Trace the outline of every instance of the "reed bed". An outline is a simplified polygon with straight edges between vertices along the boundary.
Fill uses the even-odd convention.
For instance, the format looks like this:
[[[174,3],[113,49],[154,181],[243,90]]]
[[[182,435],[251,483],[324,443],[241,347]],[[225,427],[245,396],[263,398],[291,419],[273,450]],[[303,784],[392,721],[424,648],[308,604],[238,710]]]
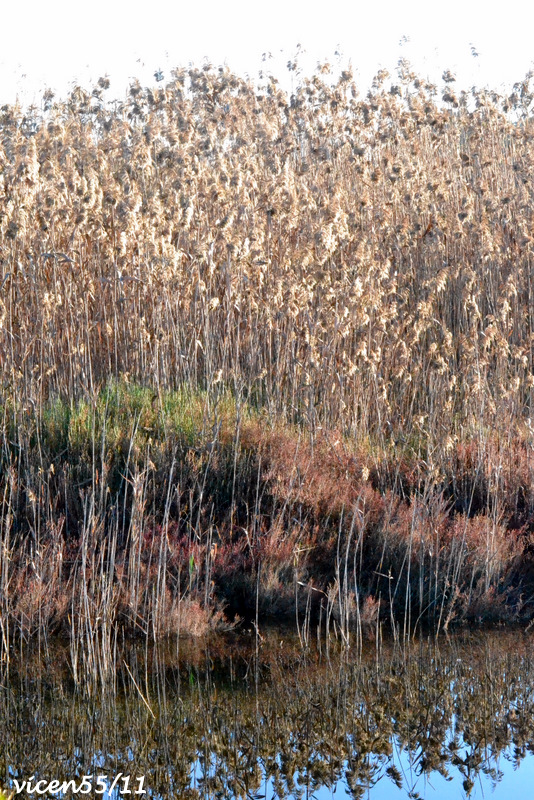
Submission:
[[[133,82],[124,101],[112,101],[107,78],[88,91],[77,86],[63,101],[46,92],[40,109],[3,106],[0,111],[0,189],[1,631],[4,647],[15,629],[24,637],[68,626],[76,639],[93,641],[96,629],[111,642],[119,619],[146,635],[206,628],[223,613],[282,614],[291,606],[299,624],[314,614],[345,637],[386,618],[399,633],[426,621],[443,628],[455,619],[531,619],[534,596],[532,456],[533,438],[532,176],[534,159],[530,74],[507,97],[488,90],[456,92],[453,74],[445,73],[440,87],[421,80],[402,62],[395,77],[380,72],[367,95],[361,98],[349,70],[334,77],[325,64],[288,94],[268,73],[253,83],[221,68],[177,69],[168,83],[150,89]]]

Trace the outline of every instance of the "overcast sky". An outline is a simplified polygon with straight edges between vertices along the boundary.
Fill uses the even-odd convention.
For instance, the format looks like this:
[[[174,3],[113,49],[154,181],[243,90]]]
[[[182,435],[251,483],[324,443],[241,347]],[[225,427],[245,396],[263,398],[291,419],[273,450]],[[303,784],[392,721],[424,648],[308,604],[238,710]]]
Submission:
[[[272,52],[271,68],[279,70],[300,44],[306,50],[308,70],[319,60],[328,59],[336,65],[335,50],[342,53],[343,66],[349,59],[364,91],[380,66],[391,70],[402,56],[408,59],[422,76],[438,78],[446,67],[456,72],[461,89],[476,83],[494,88],[520,80],[533,65],[534,3],[517,0],[498,5],[499,15],[491,11],[491,4],[477,0],[449,0],[442,4],[416,1],[386,0],[380,3],[331,1],[314,4],[300,0],[235,0],[195,3],[163,0],[139,3],[122,0],[92,0],[86,4],[70,0],[29,0],[20,3],[3,1],[1,10],[0,79],[0,104],[14,102],[17,97],[25,102],[37,101],[39,91],[49,86],[62,95],[76,81],[85,87],[106,73],[112,78],[111,94],[122,98],[129,77],[138,76],[143,84],[154,83],[153,74],[159,67],[167,78],[172,67],[208,59],[216,65],[225,63],[241,73],[257,76],[263,52]]]

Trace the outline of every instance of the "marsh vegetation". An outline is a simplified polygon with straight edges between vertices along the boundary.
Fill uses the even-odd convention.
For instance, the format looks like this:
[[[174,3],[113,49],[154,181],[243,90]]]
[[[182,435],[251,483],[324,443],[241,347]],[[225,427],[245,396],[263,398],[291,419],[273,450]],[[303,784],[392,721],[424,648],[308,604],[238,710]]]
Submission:
[[[379,73],[369,93],[361,98],[348,70],[333,78],[325,65],[288,94],[269,74],[252,83],[222,68],[177,69],[168,83],[147,89],[134,82],[123,102],[112,101],[107,80],[58,100],[46,92],[41,108],[0,108],[0,630],[4,654],[17,641],[67,632],[82,658],[94,655],[97,641],[106,642],[109,658],[123,632],[154,638],[170,633],[197,633],[244,618],[293,617],[307,642],[313,623],[349,642],[386,621],[397,638],[425,624],[441,630],[458,621],[518,620],[528,625],[534,611],[532,416],[533,383],[532,180],[534,165],[531,75],[505,97],[486,90],[459,92],[449,72],[440,87],[421,80],[403,63],[394,79]]]

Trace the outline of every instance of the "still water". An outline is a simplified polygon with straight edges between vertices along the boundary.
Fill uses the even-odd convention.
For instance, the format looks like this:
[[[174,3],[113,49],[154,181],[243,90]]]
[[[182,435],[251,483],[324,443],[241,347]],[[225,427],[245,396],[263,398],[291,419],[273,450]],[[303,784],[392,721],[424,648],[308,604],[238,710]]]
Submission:
[[[370,641],[357,653],[316,644],[305,652],[295,638],[279,633],[218,639],[203,644],[167,643],[164,648],[118,647],[107,661],[95,650],[91,669],[82,667],[65,645],[12,657],[2,667],[0,691],[0,784],[22,797],[55,796],[89,796],[109,798],[181,798],[187,800],[372,798],[503,798],[531,796],[534,777],[534,638],[519,632],[492,631],[400,643]]]

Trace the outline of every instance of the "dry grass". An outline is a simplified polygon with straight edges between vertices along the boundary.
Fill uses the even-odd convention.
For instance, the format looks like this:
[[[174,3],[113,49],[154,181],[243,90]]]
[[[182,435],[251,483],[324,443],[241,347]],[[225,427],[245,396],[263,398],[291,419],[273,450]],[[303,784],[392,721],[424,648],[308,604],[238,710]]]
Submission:
[[[125,578],[118,579],[107,550],[99,569],[102,603],[115,611],[130,603],[132,626],[165,631],[161,608],[176,616],[176,597],[210,608],[216,575],[231,571],[225,546],[252,570],[241,592],[281,599],[280,588],[308,582],[312,552],[323,579],[313,597],[335,584],[375,616],[373,602],[445,624],[457,614],[503,594],[509,578],[529,605],[532,520],[533,255],[532,182],[534,159],[530,75],[506,98],[489,91],[457,94],[449,75],[441,89],[423,82],[402,63],[392,83],[379,74],[368,96],[360,98],[349,72],[329,81],[319,71],[288,96],[271,76],[255,85],[221,68],[177,70],[165,88],[146,89],[134,82],[124,102],[108,102],[104,79],[89,93],[77,87],[63,102],[48,98],[44,110],[2,106],[0,113],[0,407],[2,411],[2,585],[16,601],[18,627],[27,632],[65,616],[64,577],[57,555],[89,535],[105,540],[111,527]],[[189,534],[178,576],[167,574],[167,543],[146,557],[146,530],[174,522]],[[124,402],[122,416],[97,415],[111,376],[117,386],[146,387]],[[178,422],[171,391],[194,397]],[[200,570],[188,567],[193,547],[199,547]],[[95,599],[91,618],[107,618]]]
[[[89,397],[108,376],[126,374],[154,387],[230,385],[266,408],[272,417],[337,428],[356,437],[420,443],[431,468],[440,469],[457,438],[481,436],[497,428],[507,439],[530,413],[532,373],[531,219],[532,125],[522,111],[527,83],[514,100],[485,92],[443,104],[432,87],[403,71],[394,91],[378,85],[363,101],[347,73],[332,86],[315,75],[290,98],[270,79],[260,89],[228,72],[208,69],[179,71],[164,89],[150,90],[134,85],[122,104],[105,103],[102,87],[90,94],[79,89],[44,112],[4,106],[0,119],[2,179],[0,199],[1,317],[3,392],[19,397],[18,415],[40,407],[44,397]]]

